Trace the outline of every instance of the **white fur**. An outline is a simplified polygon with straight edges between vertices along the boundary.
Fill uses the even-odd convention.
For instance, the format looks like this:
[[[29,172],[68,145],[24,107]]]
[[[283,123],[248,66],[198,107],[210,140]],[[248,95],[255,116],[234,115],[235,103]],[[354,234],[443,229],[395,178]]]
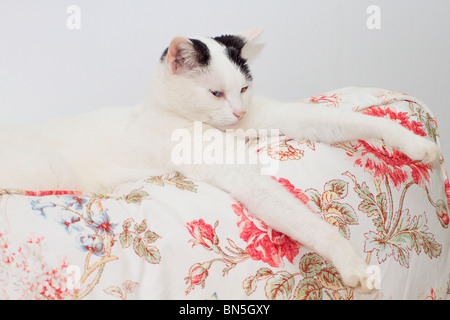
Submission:
[[[412,133],[391,121],[336,109],[292,103],[283,103],[259,97],[253,97],[252,84],[227,57],[223,46],[209,38],[198,38],[208,46],[211,54],[211,60],[207,68],[196,68],[187,38],[174,38],[164,62],[158,64],[151,85],[149,97],[140,105],[130,108],[108,108],[69,119],[58,119],[37,125],[23,126],[7,126],[0,128],[0,188],[10,188],[32,190],[68,189],[102,192],[119,184],[154,175],[165,174],[176,170],[193,179],[199,179],[212,184],[228,192],[237,200],[246,205],[250,212],[273,228],[313,249],[334,263],[346,284],[363,292],[368,292],[366,265],[348,241],[341,236],[325,222],[313,214],[279,184],[269,177],[260,175],[257,167],[253,165],[174,165],[170,157],[174,143],[170,138],[175,129],[184,128],[193,132],[193,121],[203,121],[205,129],[216,129],[220,135],[228,128],[278,129],[292,138],[307,139],[329,143],[357,139],[380,138],[416,160],[431,162],[436,160],[439,152],[435,144]],[[254,31],[243,34],[248,41],[242,52],[252,51],[247,48],[260,31]],[[185,64],[176,64],[175,59],[180,50],[185,50],[181,56]],[[214,97],[209,90],[223,91],[226,95],[221,98]],[[247,112],[242,122],[233,114]],[[241,93],[242,87],[248,87],[247,92]]]

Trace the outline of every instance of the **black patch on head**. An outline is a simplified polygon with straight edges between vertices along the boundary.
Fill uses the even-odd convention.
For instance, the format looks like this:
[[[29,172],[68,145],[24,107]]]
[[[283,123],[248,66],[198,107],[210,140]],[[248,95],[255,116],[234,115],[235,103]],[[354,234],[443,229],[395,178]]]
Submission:
[[[247,60],[241,56],[241,51],[245,44],[246,43],[244,39],[238,36],[232,35],[225,35],[213,38],[213,39],[226,47],[226,52],[229,59],[238,66],[240,70],[249,81],[253,80],[250,70],[247,64]]]
[[[197,61],[200,65],[204,66],[208,66],[211,57],[209,49],[206,44],[199,40],[195,39],[189,39],[192,43],[194,48],[196,51],[196,55]]]
[[[252,81],[253,79],[249,68],[247,64],[247,60],[241,56],[240,51],[234,48],[229,47],[225,50],[227,50],[227,55],[231,61],[235,63],[239,68],[242,73],[243,73],[247,80]]]
[[[234,48],[240,52],[243,47],[244,47],[245,43],[244,39],[238,36],[232,35],[224,35],[217,37],[213,38],[213,39],[222,44],[228,48]]]

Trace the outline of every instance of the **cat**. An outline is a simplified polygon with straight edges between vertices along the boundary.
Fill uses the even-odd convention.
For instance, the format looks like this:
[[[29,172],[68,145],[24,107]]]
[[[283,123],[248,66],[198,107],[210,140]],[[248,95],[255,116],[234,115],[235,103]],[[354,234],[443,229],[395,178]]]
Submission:
[[[0,131],[0,188],[35,190],[65,189],[95,192],[102,192],[119,184],[155,175],[167,174],[176,171],[191,179],[203,181],[226,191],[235,199],[246,206],[250,213],[274,229],[287,235],[332,261],[346,285],[362,293],[370,292],[372,287],[366,264],[351,244],[329,225],[311,212],[280,184],[267,175],[260,174],[257,164],[173,164],[171,153],[175,143],[171,137],[175,130],[182,128],[192,133],[194,122],[201,121],[205,129],[213,130],[219,135],[225,135],[228,129],[256,130],[277,129],[283,134],[293,139],[318,141],[329,144],[358,139],[383,139],[385,143],[401,151],[414,160],[432,164],[438,158],[439,150],[436,144],[413,133],[392,121],[343,110],[299,103],[284,103],[253,95],[253,78],[247,61],[262,30],[256,29],[237,34],[214,37],[174,38],[157,63],[151,82],[148,97],[139,105],[128,108],[107,108],[66,119],[55,119],[42,124],[1,126]]]

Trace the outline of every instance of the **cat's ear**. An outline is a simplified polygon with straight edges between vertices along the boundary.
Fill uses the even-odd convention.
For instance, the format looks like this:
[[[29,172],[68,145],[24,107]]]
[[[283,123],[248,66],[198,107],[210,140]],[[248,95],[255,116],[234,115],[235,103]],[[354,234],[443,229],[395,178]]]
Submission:
[[[167,64],[173,74],[182,74],[201,66],[207,64],[208,57],[205,57],[205,54],[208,54],[206,45],[197,40],[192,40],[182,37],[175,37],[171,42],[167,51]],[[202,53],[201,51],[205,51]]]
[[[257,29],[253,29],[247,30],[238,34],[238,36],[239,36],[244,39],[245,43],[245,44],[241,51],[241,56],[249,60],[253,60],[262,50],[264,46],[264,44],[260,44],[256,43],[256,42],[264,30],[264,28],[255,28]]]
[[[246,44],[250,44],[256,41],[260,35],[261,35],[264,30],[264,28],[254,28],[256,29],[252,29],[244,31],[239,33],[238,36],[239,36],[245,39]]]

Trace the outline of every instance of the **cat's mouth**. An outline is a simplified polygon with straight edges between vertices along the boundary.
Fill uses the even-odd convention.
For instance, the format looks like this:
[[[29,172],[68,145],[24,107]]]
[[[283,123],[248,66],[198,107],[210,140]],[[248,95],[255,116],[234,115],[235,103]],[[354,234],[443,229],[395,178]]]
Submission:
[[[211,125],[215,128],[221,131],[225,132],[227,130],[231,130],[236,128],[237,124],[236,122],[236,124],[224,125],[216,125],[218,124]]]
[[[219,130],[224,131],[228,129],[235,129],[237,125],[241,122],[241,119],[240,119],[236,117],[231,118],[229,117],[210,117],[210,118],[206,123]]]
[[[211,125],[217,129],[218,129],[225,132],[226,130],[235,129],[237,126],[241,121],[242,120],[237,119],[236,120],[225,123],[222,122],[222,123],[215,122],[209,123]]]

